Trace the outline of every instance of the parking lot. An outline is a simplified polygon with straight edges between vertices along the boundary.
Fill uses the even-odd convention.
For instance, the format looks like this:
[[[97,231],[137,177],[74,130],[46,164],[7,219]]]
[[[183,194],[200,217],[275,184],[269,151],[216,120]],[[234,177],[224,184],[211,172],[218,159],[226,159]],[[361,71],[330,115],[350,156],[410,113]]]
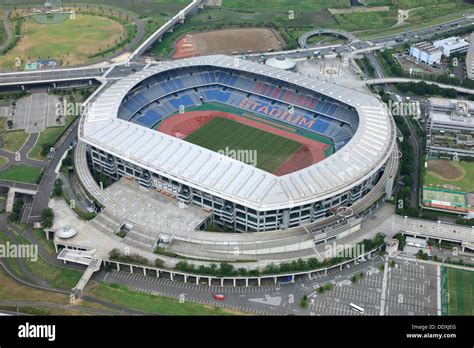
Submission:
[[[13,118],[13,129],[24,129],[28,133],[35,133],[43,131],[46,127],[58,126],[64,124],[64,118],[61,118],[59,124],[57,120],[59,118],[55,107],[59,100],[58,96],[49,95],[45,92],[39,92],[37,93],[33,93],[29,96],[18,100],[16,106],[15,115]]]
[[[311,315],[437,315],[437,298],[438,294],[437,283],[437,271],[436,266],[419,264],[414,261],[396,260],[394,267],[389,267],[386,261],[383,270],[378,267],[371,267],[363,272],[363,278],[359,278],[354,282],[350,281],[353,275],[358,276],[360,272],[332,281],[332,289],[321,294],[317,292],[311,297],[309,309]],[[363,313],[359,312],[351,307],[351,303],[363,308]],[[317,288],[317,283],[315,279],[315,288]]]

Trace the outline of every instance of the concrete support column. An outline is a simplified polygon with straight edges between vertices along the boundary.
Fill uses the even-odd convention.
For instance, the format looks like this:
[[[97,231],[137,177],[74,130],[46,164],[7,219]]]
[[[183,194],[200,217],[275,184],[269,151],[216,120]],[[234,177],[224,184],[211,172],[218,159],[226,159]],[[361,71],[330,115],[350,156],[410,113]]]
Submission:
[[[187,283],[187,275],[184,275],[184,283]]]
[[[156,273],[157,278],[161,277],[160,276],[160,272],[158,269]]]
[[[245,279],[246,285],[247,288],[249,285],[248,278]]]
[[[174,276],[173,272],[170,272],[170,279],[173,280],[174,280]]]
[[[276,286],[277,282],[277,277],[274,277],[274,283]]]
[[[120,271],[120,265],[121,264],[117,263],[116,264],[117,271]]]
[[[327,269],[325,269],[325,274],[327,277]]]
[[[343,269],[343,265],[342,265],[339,266],[341,271]],[[354,263],[356,262],[355,260]]]
[[[233,286],[236,287],[236,280],[234,277],[233,282]]]
[[[440,237],[439,242],[441,245],[442,240]]]
[[[462,252],[465,252],[465,247],[466,246],[462,245]]]
[[[208,285],[211,286],[212,282],[212,278],[209,277],[208,280]]]
[[[130,273],[134,274],[133,273],[133,266],[130,266]]]
[[[143,268],[143,272],[144,276],[147,276],[146,268],[144,266]]]
[[[59,253],[58,246],[55,242],[54,245],[56,253]]]
[[[292,283],[296,282],[295,281],[295,275],[292,275]]]
[[[225,286],[224,285],[224,278],[221,278],[221,287]]]
[[[261,278],[256,279],[258,280],[258,286],[261,286]]]
[[[199,285],[199,282],[200,278],[198,277],[196,277],[196,284]]]

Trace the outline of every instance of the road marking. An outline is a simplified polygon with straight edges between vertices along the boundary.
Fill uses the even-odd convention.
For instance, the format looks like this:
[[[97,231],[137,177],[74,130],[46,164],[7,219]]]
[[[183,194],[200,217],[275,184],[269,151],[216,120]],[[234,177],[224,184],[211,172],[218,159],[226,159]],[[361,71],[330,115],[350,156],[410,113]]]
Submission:
[[[384,272],[382,284],[381,304],[380,307],[380,315],[383,316],[385,312],[386,293],[387,287],[388,274],[389,270],[388,263],[388,259],[386,259],[384,265]]]

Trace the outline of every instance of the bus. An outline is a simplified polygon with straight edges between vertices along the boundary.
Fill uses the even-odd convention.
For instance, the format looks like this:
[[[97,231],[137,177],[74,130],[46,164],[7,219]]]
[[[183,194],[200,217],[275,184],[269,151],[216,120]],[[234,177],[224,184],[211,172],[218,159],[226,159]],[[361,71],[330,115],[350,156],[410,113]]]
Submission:
[[[365,310],[361,307],[354,304],[355,303],[350,303],[350,307],[354,310],[360,313],[364,313]]]

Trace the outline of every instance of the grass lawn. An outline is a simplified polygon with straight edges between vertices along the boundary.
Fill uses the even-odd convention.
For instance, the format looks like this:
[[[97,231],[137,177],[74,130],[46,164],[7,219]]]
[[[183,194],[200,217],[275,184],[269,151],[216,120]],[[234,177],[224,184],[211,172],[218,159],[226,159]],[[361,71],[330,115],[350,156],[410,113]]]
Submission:
[[[356,31],[361,30],[389,28],[397,23],[398,12],[394,10],[389,11],[371,12],[361,13],[351,13],[334,15],[341,28],[348,31]]]
[[[468,271],[446,267],[442,267],[443,277],[443,285],[442,311],[443,315],[467,315],[471,316],[474,315],[474,271]]]
[[[19,182],[36,184],[42,173],[42,169],[38,167],[19,165],[14,165],[0,172],[0,180],[3,180]]]
[[[15,152],[19,151],[26,142],[28,138],[28,134],[23,130],[19,130],[15,131],[9,131],[3,134],[4,142],[4,149],[11,152]]]
[[[245,154],[253,151],[257,154],[252,158],[256,159],[256,166],[261,169],[271,173],[279,167],[287,159],[294,153],[300,149],[303,145],[295,141],[236,122],[228,119],[216,117],[200,128],[185,138],[185,140],[211,150],[216,151],[225,151],[226,149],[238,151],[243,150]]]
[[[181,303],[177,300],[163,296],[157,296],[144,293],[131,291],[126,286],[108,283],[101,283],[91,282],[86,291],[86,294],[110,302],[129,308],[164,315],[182,315],[186,316],[195,315],[219,315],[246,314],[241,312],[205,305],[189,302]],[[211,295],[209,295],[211,300]]]
[[[424,186],[426,187],[450,189],[465,192],[470,192],[474,191],[474,162],[454,161],[447,161],[441,160],[443,164],[439,170],[430,170],[431,163],[439,162],[440,160],[432,160],[428,162],[428,166],[424,180]],[[449,171],[449,167],[453,170],[459,171],[460,176],[455,179],[450,180],[443,176],[443,172],[441,170]]]
[[[59,127],[53,127],[47,128],[43,131],[41,133],[38,139],[33,147],[28,154],[29,158],[40,160],[44,160],[45,158],[41,153],[44,144],[48,144],[53,145],[57,142],[64,131],[70,124],[74,121],[75,117],[68,117],[67,122],[66,120],[66,125]]]
[[[23,25],[22,33],[22,37],[15,47],[6,54],[0,57],[0,68],[5,69],[14,69],[13,65],[16,57],[20,57],[24,63],[30,60],[53,58],[59,61],[62,61],[63,65],[75,65],[93,62],[88,56],[94,54],[114,45],[121,41],[121,37],[125,34],[123,26],[118,22],[109,18],[89,15],[76,15],[76,19],[69,19],[63,22],[54,24],[41,24],[30,18],[26,19]]]
[[[52,265],[47,262],[42,258],[38,254],[38,259],[34,261],[25,257],[24,261],[26,266],[30,272],[40,278],[47,280],[52,287],[59,288],[70,289],[74,287],[78,282],[82,276],[82,272]],[[22,244],[28,245],[32,244],[25,237],[17,235],[18,242]]]
[[[35,230],[33,232],[35,236],[40,243],[50,254],[55,255],[56,253],[54,246],[54,244],[52,240],[47,240],[44,231],[41,229],[33,229]]]
[[[287,10],[291,9],[295,12],[300,11],[318,11],[329,7],[333,8],[348,7],[348,3],[331,0],[320,0],[316,1],[312,0],[302,0],[298,1],[290,0],[268,0],[264,1],[246,0],[224,0],[222,3],[222,7],[231,9],[251,11],[274,9],[282,9]]]
[[[8,163],[8,158],[1,156],[0,157],[0,166],[5,164]]]

